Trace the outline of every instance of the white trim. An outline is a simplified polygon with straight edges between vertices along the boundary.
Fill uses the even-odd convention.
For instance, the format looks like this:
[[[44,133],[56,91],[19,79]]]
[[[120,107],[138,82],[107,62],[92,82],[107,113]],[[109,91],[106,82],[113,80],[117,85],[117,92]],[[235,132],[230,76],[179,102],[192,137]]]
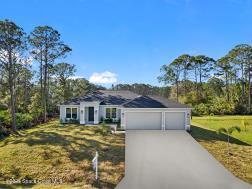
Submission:
[[[165,130],[165,112],[162,112],[162,119],[161,117],[162,121],[162,130]]]
[[[117,112],[118,108],[116,107],[111,107],[109,106],[104,108],[105,114],[105,119],[112,119],[116,120],[118,117],[117,113],[118,114]],[[117,117],[113,118],[112,115],[112,109],[116,109],[115,113],[117,114],[115,116]],[[107,117],[107,109],[110,109],[110,117]]]
[[[79,120],[79,111],[77,105],[76,107],[74,106],[65,106],[65,119],[68,119],[66,120],[70,119],[74,119]],[[77,109],[77,118],[73,118],[72,115],[72,109],[75,108]],[[71,112],[71,118],[67,118],[66,111],[67,108],[70,108]]]

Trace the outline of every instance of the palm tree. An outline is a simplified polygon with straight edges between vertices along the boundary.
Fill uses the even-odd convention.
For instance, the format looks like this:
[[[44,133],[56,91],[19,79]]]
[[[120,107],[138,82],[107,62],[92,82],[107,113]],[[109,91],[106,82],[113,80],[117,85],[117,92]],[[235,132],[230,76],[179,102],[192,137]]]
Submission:
[[[227,129],[228,128],[223,128],[223,127],[218,129],[217,132],[219,134],[225,134],[227,135],[228,145],[228,155],[230,155],[230,137],[234,131],[241,132],[241,131],[240,127],[236,126],[233,126],[231,127]]]

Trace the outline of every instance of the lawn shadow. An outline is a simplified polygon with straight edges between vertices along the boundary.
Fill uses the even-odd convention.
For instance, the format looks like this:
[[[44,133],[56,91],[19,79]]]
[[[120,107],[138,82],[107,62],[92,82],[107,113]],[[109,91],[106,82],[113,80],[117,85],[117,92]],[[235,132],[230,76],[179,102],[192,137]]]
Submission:
[[[60,134],[53,132],[38,130],[40,131],[35,131],[30,133],[26,136],[8,140],[7,138],[0,147],[10,144],[17,144],[24,143],[30,146],[41,145],[44,150],[44,153],[40,155],[42,155],[44,159],[50,159],[53,154],[58,153],[60,156],[62,152],[51,149],[50,146],[58,146],[63,149],[68,153],[68,157],[74,162],[79,162],[88,159],[88,160],[92,159],[96,151],[98,151],[100,156],[102,160],[106,161],[111,161],[116,164],[122,162],[122,158],[115,157],[115,154],[120,153],[125,150],[123,146],[117,145],[118,142],[115,138],[113,142],[105,137],[107,136],[103,136],[102,140],[91,139],[84,136],[80,136],[64,134]],[[88,136],[96,135],[94,134],[88,133]],[[86,135],[84,132],[83,135]],[[99,134],[96,136],[99,137]]]
[[[32,183],[26,184],[19,183],[11,184],[6,184],[0,183],[0,189],[11,189],[22,188],[29,189],[27,188],[32,188],[36,185],[34,184],[30,184]]]
[[[219,134],[215,131],[211,130],[196,126],[192,125],[191,126],[191,130],[190,134],[197,140],[215,141],[222,141],[227,142],[227,135],[222,133],[220,134]],[[238,139],[231,136],[230,139],[230,143],[235,144],[248,146],[252,146],[251,145]]]

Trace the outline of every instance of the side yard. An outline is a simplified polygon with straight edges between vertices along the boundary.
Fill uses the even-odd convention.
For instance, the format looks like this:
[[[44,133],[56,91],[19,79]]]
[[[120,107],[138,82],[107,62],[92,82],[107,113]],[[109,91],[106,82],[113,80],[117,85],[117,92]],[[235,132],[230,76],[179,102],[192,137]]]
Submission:
[[[203,146],[219,161],[236,176],[245,181],[252,184],[252,116],[206,116],[202,117],[193,117],[192,122],[192,136]],[[242,129],[241,133],[235,132],[233,134],[230,143],[231,154],[228,157],[227,140],[227,136],[223,134],[217,134],[216,132],[219,128],[223,127],[227,128],[234,126],[238,126]],[[244,122],[247,123],[247,127],[245,131]]]
[[[125,147],[123,134],[119,134],[113,135],[104,133],[100,127],[90,127],[73,124],[61,125],[58,121],[54,120],[46,124],[43,124],[31,129],[20,131],[20,136],[12,136],[0,141],[0,188],[22,188],[19,184],[13,185],[7,185],[4,181],[12,178],[32,180],[33,179],[62,179],[63,184],[54,186],[45,184],[35,184],[25,185],[35,188],[59,188],[63,187],[92,188],[114,188],[124,175],[124,159]],[[99,153],[100,183],[96,183],[94,179],[95,175],[92,169],[91,161],[97,149]]]

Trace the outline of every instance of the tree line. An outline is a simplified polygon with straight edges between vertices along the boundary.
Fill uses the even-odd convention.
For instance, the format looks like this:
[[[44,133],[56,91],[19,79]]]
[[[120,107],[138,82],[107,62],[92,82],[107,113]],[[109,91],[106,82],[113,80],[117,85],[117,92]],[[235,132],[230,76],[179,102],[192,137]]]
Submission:
[[[0,130],[11,127],[13,131],[23,127],[27,127],[40,122],[46,122],[48,118],[57,112],[57,105],[62,102],[69,99],[79,97],[100,89],[105,89],[104,87],[95,85],[90,83],[86,79],[82,78],[77,79],[73,77],[76,71],[75,65],[65,62],[64,59],[70,54],[72,50],[62,39],[59,31],[49,26],[37,26],[28,35],[23,29],[15,23],[9,20],[0,20]],[[168,98],[172,98],[180,102],[190,104],[194,107],[194,114],[246,114],[251,113],[251,98],[252,90],[251,83],[252,49],[251,45],[245,44],[240,44],[231,49],[226,55],[216,60],[206,55],[201,55],[193,56],[188,54],[184,54],[178,57],[169,64],[162,66],[159,81],[167,86],[163,87],[158,87],[145,84],[119,84],[111,86],[113,90],[129,90],[142,95],[160,95]],[[33,69],[33,64],[37,64],[39,69]]]
[[[120,84],[112,85],[111,89],[114,90],[126,90],[131,91],[138,94],[143,95],[155,95],[162,96],[166,98],[168,98],[170,95],[170,90],[171,88],[169,86],[163,87],[154,86],[149,84],[139,83],[135,83],[133,84]]]
[[[48,118],[57,111],[57,105],[61,102],[68,99],[78,97],[103,87],[90,84],[85,78],[73,79],[76,70],[74,65],[62,61],[72,50],[69,46],[62,41],[60,33],[55,29],[49,26],[36,26],[31,33],[27,34],[23,29],[15,23],[9,20],[0,20],[0,134],[10,126],[14,132],[21,127],[26,127],[39,122],[46,122]],[[32,64],[38,64],[39,70],[34,70]]]
[[[251,97],[252,91],[251,82],[252,60],[252,46],[248,44],[239,44],[232,49],[224,56],[216,60],[214,58],[204,55],[200,55],[194,56],[187,54],[180,55],[170,63],[161,67],[161,74],[158,78],[159,82],[163,83],[172,87],[171,92],[171,97],[178,101],[192,105],[195,114],[247,114],[251,113]]]

